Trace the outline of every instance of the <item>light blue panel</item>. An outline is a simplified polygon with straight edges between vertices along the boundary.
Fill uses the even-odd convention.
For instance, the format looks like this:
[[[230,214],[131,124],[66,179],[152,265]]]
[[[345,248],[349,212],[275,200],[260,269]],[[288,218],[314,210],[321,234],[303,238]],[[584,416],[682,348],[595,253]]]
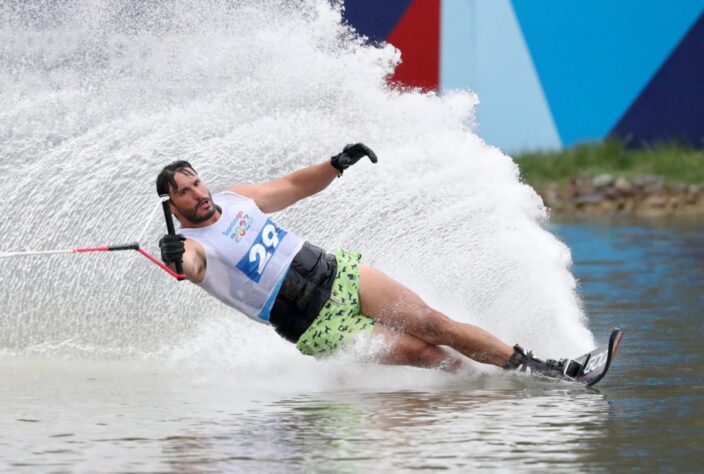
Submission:
[[[552,0],[513,0],[513,4],[564,143],[569,146],[578,141],[601,139],[607,134],[638,95],[704,9],[704,0],[600,0],[578,1]]]
[[[476,28],[474,23],[476,19],[475,6],[475,0],[442,0],[441,5],[440,75],[441,90],[464,89],[471,88],[471,84],[476,81]]]
[[[441,22],[441,90],[462,89],[473,89],[481,100],[477,113],[478,133],[487,143],[497,146],[510,153],[528,150],[561,148],[561,143],[543,91],[509,0],[443,0]]]

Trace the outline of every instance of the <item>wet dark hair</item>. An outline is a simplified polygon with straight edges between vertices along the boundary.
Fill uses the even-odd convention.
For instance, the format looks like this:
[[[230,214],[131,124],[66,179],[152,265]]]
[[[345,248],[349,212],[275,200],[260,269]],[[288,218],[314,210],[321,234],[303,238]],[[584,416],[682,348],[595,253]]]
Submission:
[[[157,193],[160,195],[166,195],[170,192],[168,191],[177,189],[177,185],[175,181],[175,173],[180,172],[189,176],[193,176],[198,175],[189,162],[182,160],[178,160],[169,164],[163,168],[157,177],[156,182]]]

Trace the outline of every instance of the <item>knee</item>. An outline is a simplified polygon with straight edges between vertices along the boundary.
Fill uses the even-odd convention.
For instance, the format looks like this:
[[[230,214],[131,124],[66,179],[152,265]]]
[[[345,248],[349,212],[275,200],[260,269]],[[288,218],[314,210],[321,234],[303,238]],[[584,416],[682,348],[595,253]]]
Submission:
[[[412,336],[404,337],[403,342],[395,346],[393,351],[394,357],[392,358],[395,363],[398,363],[418,367],[433,368],[441,365],[446,357],[445,353],[440,347],[432,345]]]
[[[445,365],[452,365],[452,361],[444,349],[436,346],[425,343],[415,354],[415,361],[417,366],[431,368],[439,368],[446,369]]]
[[[455,374],[462,364],[462,360],[452,355],[444,348],[437,346],[425,343],[414,352],[410,359],[413,366],[438,369]]]

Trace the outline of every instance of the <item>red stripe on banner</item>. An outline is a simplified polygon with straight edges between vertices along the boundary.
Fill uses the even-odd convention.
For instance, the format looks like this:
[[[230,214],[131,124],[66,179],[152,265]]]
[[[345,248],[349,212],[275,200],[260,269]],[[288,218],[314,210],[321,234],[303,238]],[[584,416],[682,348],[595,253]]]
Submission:
[[[393,82],[398,82],[408,86],[417,87],[427,90],[437,90],[439,86],[440,34],[440,0],[415,0],[411,5],[389,36],[386,40],[401,50],[402,62],[389,80]]]

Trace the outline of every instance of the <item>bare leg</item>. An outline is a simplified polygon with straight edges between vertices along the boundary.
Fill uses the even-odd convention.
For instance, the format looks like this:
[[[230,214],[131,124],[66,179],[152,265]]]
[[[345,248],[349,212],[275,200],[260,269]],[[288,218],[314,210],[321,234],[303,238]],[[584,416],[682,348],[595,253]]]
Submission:
[[[366,265],[360,265],[360,300],[362,313],[398,331],[405,332],[432,346],[446,345],[479,362],[492,364],[502,367],[506,365],[513,352],[513,348],[487,332],[475,326],[451,320],[445,315],[431,308],[416,294],[391,278]]]
[[[441,347],[428,344],[414,336],[407,333],[400,333],[379,323],[373,330],[372,337],[380,337],[384,339],[385,350],[378,355],[378,362],[393,365],[407,365],[426,368],[438,368],[450,372],[454,372],[461,366],[462,361]]]

